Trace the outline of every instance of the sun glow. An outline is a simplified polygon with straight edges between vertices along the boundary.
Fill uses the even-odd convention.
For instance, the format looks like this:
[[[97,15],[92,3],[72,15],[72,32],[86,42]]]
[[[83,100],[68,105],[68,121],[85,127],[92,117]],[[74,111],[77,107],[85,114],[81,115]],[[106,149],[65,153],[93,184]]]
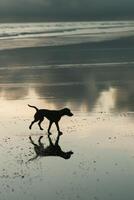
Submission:
[[[115,108],[116,98],[116,96],[117,90],[113,88],[109,88],[109,90],[107,91],[102,92],[100,95],[100,96],[97,101],[96,105],[97,105],[95,109],[97,111],[102,111],[109,112]]]

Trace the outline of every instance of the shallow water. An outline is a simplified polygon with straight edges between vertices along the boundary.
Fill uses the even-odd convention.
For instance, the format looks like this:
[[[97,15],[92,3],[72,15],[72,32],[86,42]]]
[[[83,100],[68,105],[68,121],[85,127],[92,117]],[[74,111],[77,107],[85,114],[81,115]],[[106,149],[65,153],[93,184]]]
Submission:
[[[78,65],[57,66],[16,67],[9,69],[1,68],[1,89],[0,93],[1,115],[1,133],[0,140],[1,160],[0,175],[1,179],[0,188],[1,197],[3,200],[11,199],[15,200],[52,199],[100,199],[104,200],[110,199],[114,200],[119,199],[125,200],[134,198],[133,192],[134,176],[133,170],[134,164],[134,155],[133,140],[134,136],[133,125],[133,110],[134,106],[133,99],[134,75],[133,64],[130,65],[126,63],[122,68],[121,64],[114,66],[107,65],[91,66],[87,64],[86,66]],[[35,154],[33,147],[28,138],[30,134],[36,143],[40,135],[44,135],[42,142],[46,145],[48,145],[47,131],[48,123],[46,119],[43,123],[44,131],[40,131],[36,124],[31,131],[28,128],[35,111],[27,106],[27,104],[35,105],[40,108],[58,109],[64,107],[69,107],[75,115],[71,118],[66,117],[61,121],[60,126],[64,134],[61,137],[59,143],[64,152],[71,150],[75,153],[68,160],[58,157],[42,157],[28,162]],[[53,126],[51,139],[55,141],[57,135],[55,127]]]

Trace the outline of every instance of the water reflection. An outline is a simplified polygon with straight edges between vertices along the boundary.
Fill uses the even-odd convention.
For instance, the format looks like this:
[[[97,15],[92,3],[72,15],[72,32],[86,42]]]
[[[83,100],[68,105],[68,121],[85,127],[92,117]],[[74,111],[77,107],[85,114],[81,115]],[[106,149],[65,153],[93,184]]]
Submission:
[[[70,159],[72,154],[74,153],[72,151],[68,151],[66,152],[62,150],[59,144],[59,142],[60,136],[63,134],[58,134],[56,139],[55,143],[53,143],[51,138],[49,133],[48,135],[49,145],[46,147],[44,147],[44,145],[41,141],[41,140],[43,137],[44,136],[40,136],[38,140],[38,144],[35,143],[31,137],[31,135],[29,138],[31,143],[34,147],[34,150],[36,154],[34,157],[29,160],[30,161],[32,161],[38,158],[39,157],[44,157],[53,156],[60,157],[64,159]]]
[[[36,98],[44,100],[44,102],[57,108],[65,107],[69,104],[73,109],[77,110],[84,109],[84,111],[100,110],[109,111],[121,110],[122,111],[134,111],[134,79],[133,81],[134,73],[134,69],[130,65],[122,66],[118,66],[110,67],[107,63],[107,66],[96,67],[82,66],[75,67],[72,65],[67,67],[63,66],[43,67],[29,67],[25,69],[21,68],[15,68],[11,70],[1,70],[3,74],[6,74],[6,76],[1,75],[0,80],[0,95],[1,99],[6,100],[13,100],[28,99],[28,101],[33,100],[32,91],[36,94]]]

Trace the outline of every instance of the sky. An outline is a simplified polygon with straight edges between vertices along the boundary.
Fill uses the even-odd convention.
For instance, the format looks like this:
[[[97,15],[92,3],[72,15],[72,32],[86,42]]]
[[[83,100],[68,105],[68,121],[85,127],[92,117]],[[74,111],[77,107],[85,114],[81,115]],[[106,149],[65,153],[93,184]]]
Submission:
[[[0,19],[3,20],[8,18],[9,19],[33,19],[41,19],[53,21],[56,20],[62,21],[63,20],[89,20],[96,19],[94,20],[105,19],[133,19],[134,17],[134,0],[0,0]]]

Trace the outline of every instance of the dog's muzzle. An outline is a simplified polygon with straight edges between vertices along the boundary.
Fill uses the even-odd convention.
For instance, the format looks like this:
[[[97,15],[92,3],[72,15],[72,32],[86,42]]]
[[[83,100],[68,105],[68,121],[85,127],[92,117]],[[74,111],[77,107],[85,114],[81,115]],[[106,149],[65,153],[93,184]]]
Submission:
[[[73,116],[73,113],[70,113],[70,116]]]

